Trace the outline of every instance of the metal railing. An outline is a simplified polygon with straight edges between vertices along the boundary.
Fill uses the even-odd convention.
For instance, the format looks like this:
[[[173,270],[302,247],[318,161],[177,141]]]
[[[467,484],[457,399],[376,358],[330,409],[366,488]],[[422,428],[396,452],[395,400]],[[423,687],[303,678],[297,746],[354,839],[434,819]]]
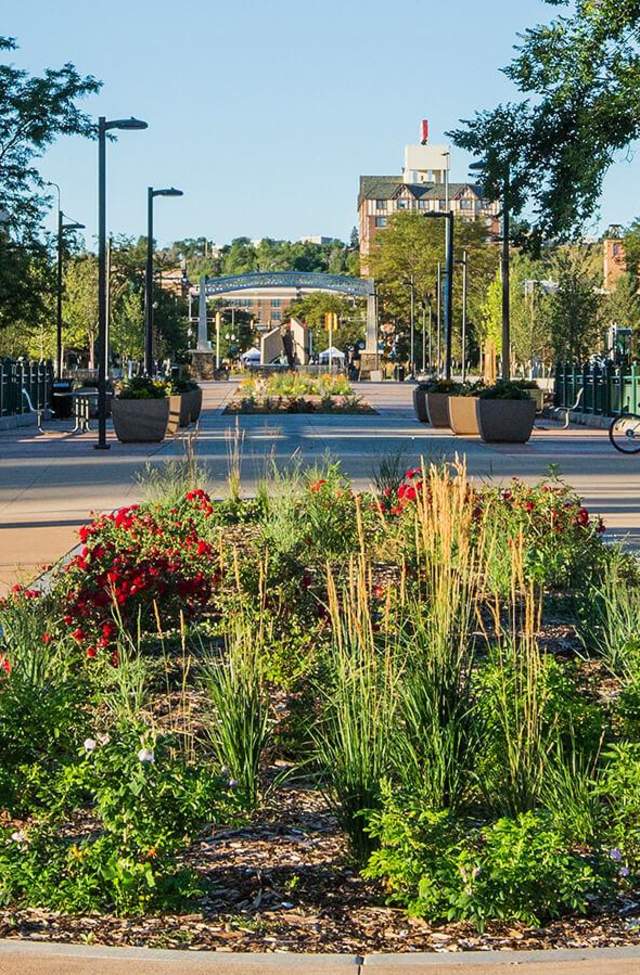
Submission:
[[[3,356],[0,360],[0,417],[13,416],[51,408],[53,375],[53,364],[49,361],[33,361],[21,359],[16,360]]]
[[[559,364],[556,369],[555,378],[554,403],[556,407],[571,408],[583,390],[576,412],[588,415],[613,416],[623,412],[640,413],[640,366],[634,363],[629,367],[618,367],[608,362],[603,365],[587,364],[581,367],[573,364]]]

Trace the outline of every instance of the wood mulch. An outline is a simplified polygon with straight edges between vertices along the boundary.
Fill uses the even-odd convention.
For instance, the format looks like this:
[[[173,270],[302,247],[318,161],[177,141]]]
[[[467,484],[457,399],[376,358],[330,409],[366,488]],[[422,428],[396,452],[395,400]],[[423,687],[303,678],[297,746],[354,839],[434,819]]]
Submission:
[[[75,917],[40,909],[0,910],[0,937],[44,941],[246,952],[290,951],[295,952],[364,954],[372,952],[463,951],[486,949],[520,950],[640,945],[640,901],[621,902],[616,912],[596,913],[590,918],[564,918],[539,929],[511,923],[491,924],[480,934],[471,925],[458,923],[437,926],[406,916],[402,910],[385,906],[381,888],[362,879],[348,859],[344,837],[321,794],[316,789],[298,784],[274,789],[257,821],[243,828],[214,830],[193,844],[186,861],[206,879],[208,891],[198,913],[127,918],[99,915]]]

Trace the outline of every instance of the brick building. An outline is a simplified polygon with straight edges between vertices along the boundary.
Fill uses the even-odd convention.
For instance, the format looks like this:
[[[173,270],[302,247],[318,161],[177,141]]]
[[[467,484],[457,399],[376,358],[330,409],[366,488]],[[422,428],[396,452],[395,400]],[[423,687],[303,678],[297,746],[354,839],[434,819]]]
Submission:
[[[478,186],[471,182],[448,182],[450,154],[446,146],[421,146],[405,146],[405,164],[401,175],[387,176],[361,176],[358,200],[360,250],[362,273],[366,273],[367,258],[371,251],[372,243],[377,233],[384,230],[393,214],[400,211],[443,212],[449,207],[457,217],[468,220],[484,220],[492,233],[498,232],[499,203],[483,199]]]

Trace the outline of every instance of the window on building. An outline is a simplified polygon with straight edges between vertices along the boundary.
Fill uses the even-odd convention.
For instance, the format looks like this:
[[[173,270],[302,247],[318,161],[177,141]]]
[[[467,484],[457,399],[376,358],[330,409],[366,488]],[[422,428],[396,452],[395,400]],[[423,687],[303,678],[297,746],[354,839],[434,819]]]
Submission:
[[[375,226],[378,228],[387,227],[387,218],[384,216],[379,216],[375,218]]]
[[[383,199],[378,199],[375,201],[376,205],[376,210],[386,210],[387,208],[387,200]]]
[[[277,308],[281,308],[281,299],[272,299],[271,304],[273,309]]]
[[[402,210],[409,209],[410,202],[406,199],[397,199],[397,209]]]
[[[442,199],[438,200],[438,207],[441,211],[446,209],[446,201],[445,199]]]
[[[281,320],[281,311],[279,310],[273,310],[271,316],[271,317],[273,321],[277,321]]]
[[[424,199],[420,199],[419,201],[418,199],[418,208],[423,210],[428,209],[428,201]]]
[[[469,198],[464,198],[459,201],[459,206],[461,210],[473,210],[473,200]]]
[[[620,256],[622,251],[622,247],[620,243],[614,243],[612,248],[614,257],[618,257]]]

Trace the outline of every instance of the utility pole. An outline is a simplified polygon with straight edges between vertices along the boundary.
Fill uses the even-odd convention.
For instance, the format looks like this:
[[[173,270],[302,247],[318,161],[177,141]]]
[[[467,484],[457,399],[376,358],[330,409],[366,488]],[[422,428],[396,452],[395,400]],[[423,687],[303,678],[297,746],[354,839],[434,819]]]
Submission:
[[[412,273],[410,281],[410,357],[409,365],[410,375],[413,378],[415,370],[415,365],[414,361],[415,353],[415,319],[414,296],[414,277]]]

